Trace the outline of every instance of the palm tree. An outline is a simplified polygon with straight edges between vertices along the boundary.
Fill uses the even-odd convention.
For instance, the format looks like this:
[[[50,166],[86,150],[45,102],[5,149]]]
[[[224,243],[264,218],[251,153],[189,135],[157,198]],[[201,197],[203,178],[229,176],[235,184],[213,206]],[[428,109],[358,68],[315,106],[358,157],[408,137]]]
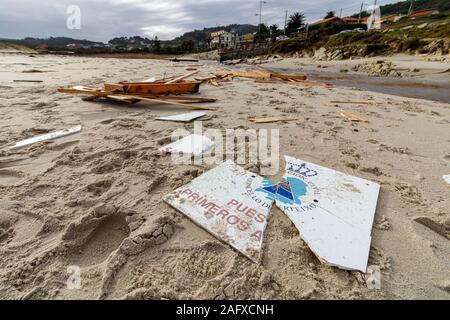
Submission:
[[[294,12],[290,17],[287,25],[286,32],[288,34],[290,34],[298,31],[298,29],[304,25],[305,20],[305,16],[303,13],[299,12]]]
[[[277,24],[274,24],[269,27],[269,28],[272,41],[274,41],[276,38],[280,33],[280,31]]]

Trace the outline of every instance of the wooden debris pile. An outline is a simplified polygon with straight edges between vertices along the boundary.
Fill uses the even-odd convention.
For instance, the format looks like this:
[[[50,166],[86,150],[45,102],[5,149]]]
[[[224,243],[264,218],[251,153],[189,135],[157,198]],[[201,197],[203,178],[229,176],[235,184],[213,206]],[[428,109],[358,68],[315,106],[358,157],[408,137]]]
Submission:
[[[197,110],[216,110],[208,107],[202,107],[191,104],[194,103],[208,103],[215,102],[216,99],[194,97],[188,96],[184,96],[184,94],[190,94],[199,92],[200,81],[184,80],[200,71],[196,70],[185,75],[167,78],[150,82],[133,82],[105,83],[103,88],[93,88],[81,86],[77,86],[70,88],[62,88],[58,89],[59,93],[89,95],[93,100],[102,98],[132,104],[142,101],[146,101],[177,106]]]
[[[286,84],[293,85],[300,85],[308,87],[324,87],[328,88],[333,87],[333,85],[326,83],[315,81],[311,81],[307,79],[306,75],[302,74],[287,74],[272,72],[249,71],[235,70],[221,70],[212,75],[206,77],[200,78],[196,78],[196,80],[218,87],[222,83],[231,81],[235,78],[240,78],[255,79],[256,83]]]

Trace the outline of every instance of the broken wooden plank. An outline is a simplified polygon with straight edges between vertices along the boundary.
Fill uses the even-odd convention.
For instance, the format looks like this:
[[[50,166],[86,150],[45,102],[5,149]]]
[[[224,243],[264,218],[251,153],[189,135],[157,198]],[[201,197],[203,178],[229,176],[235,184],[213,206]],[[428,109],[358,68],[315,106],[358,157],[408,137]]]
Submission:
[[[140,99],[132,98],[126,96],[110,95],[109,95],[105,98],[112,100],[120,102],[124,102],[126,103],[133,104],[141,101]]]
[[[331,101],[330,102],[330,103],[341,104],[372,104],[372,102],[364,101],[343,101],[337,100],[333,100]]]
[[[165,83],[168,84],[176,83],[191,76],[200,72],[199,70],[195,70],[197,71],[193,71],[187,74],[176,78]]]
[[[57,138],[61,138],[67,136],[80,132],[82,130],[82,126],[81,125],[77,125],[77,126],[67,129],[54,132],[42,135],[37,136],[17,142],[16,144],[8,148],[11,150],[15,150],[21,148],[40,142],[57,139]]]
[[[138,96],[136,96],[126,95],[126,97],[138,99],[144,101],[155,102],[163,104],[173,105],[177,106],[186,107],[190,109],[197,110],[207,110],[214,111],[217,109],[213,108],[210,108],[206,107],[196,106],[189,104],[182,103],[171,101],[166,100],[149,98]]]
[[[274,117],[256,118],[249,118],[248,120],[255,123],[268,123],[282,121],[294,121],[298,119],[297,117],[283,117],[279,116],[281,117]]]
[[[358,122],[367,123],[365,124],[369,123],[369,121],[358,116],[348,111],[342,110],[340,110],[340,115],[351,121]]]
[[[25,82],[36,83],[40,83],[44,81],[42,80],[22,80],[18,79],[20,80],[13,80],[13,82]]]
[[[306,75],[302,74],[287,74],[271,73],[270,79],[271,78],[273,78],[285,80],[306,80]]]
[[[167,82],[123,82],[117,84],[113,83],[105,83],[104,87],[106,91],[120,92],[134,94],[152,94],[157,95],[176,94],[197,93],[199,90],[200,82],[196,81],[183,81],[179,80],[182,76]],[[174,81],[173,83],[170,81]]]
[[[106,97],[112,95],[116,97],[121,96],[128,96],[133,94],[116,92],[106,91],[99,88],[93,88],[78,86],[71,88],[60,88],[56,90],[61,93],[72,94],[87,94],[92,95],[98,97]],[[137,95],[132,95],[147,98],[151,98],[163,100],[170,100],[187,101],[193,103],[207,103],[216,102],[218,99],[206,98],[195,97],[183,96],[175,96],[143,94]]]
[[[413,218],[414,221],[430,229],[440,235],[448,239],[450,239],[450,229],[446,228],[446,226],[435,221],[428,217],[420,216],[422,217],[417,217]]]
[[[71,88],[72,89],[59,88],[58,92],[62,93],[77,94],[88,94],[92,95],[96,97],[102,97],[106,98],[109,96],[113,96],[116,100],[120,97],[124,97],[128,99],[133,99],[145,101],[155,102],[163,104],[175,105],[178,106],[187,107],[194,110],[209,110],[213,111],[217,109],[213,108],[203,107],[182,103],[171,101],[164,99],[159,99],[148,97],[144,95],[133,95],[122,93],[116,93],[112,92],[104,91],[100,89],[90,88],[84,88],[77,88],[79,89]]]

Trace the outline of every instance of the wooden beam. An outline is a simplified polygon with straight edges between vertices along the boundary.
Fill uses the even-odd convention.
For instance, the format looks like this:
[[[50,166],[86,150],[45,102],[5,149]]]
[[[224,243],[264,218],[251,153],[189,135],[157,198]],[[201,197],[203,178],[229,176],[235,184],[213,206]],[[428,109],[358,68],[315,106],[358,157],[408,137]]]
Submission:
[[[298,119],[297,117],[287,117],[277,116],[279,117],[274,117],[256,118],[249,118],[248,120],[255,123],[268,123],[282,121],[294,121]]]
[[[191,76],[200,72],[200,70],[195,70],[197,71],[193,71],[185,75],[181,76],[178,77],[174,79],[167,82],[165,82],[169,84],[171,83],[175,83],[187,78]]]
[[[351,113],[351,112],[343,110],[340,110],[340,115],[351,121],[366,123],[366,124],[370,122],[369,121]]]

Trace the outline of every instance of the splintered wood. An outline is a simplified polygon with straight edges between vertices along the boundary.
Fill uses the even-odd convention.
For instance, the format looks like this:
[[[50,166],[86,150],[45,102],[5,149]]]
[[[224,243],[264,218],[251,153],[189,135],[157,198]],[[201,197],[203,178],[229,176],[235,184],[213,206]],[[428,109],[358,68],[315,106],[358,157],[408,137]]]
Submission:
[[[265,118],[249,118],[248,120],[255,123],[269,123],[283,121],[294,121],[298,119],[295,117],[267,117]]]
[[[243,78],[254,79],[256,83],[284,84],[295,85],[301,85],[307,87],[321,87],[330,88],[334,85],[326,83],[315,81],[307,81],[306,75],[302,74],[284,74],[273,72],[269,69],[270,72],[249,71],[235,70],[222,70],[215,73],[215,75],[203,78],[197,78],[196,80],[209,83],[214,86],[219,86],[223,82],[227,82],[232,80],[235,78]]]
[[[348,111],[342,110],[340,110],[340,115],[348,120],[355,122],[369,123],[369,121],[358,116]]]
[[[215,99],[202,98],[179,96],[172,96],[176,94],[198,93],[201,81],[189,81],[185,79],[199,72],[199,69],[187,74],[180,76],[168,78],[165,80],[158,80],[147,82],[137,82],[105,83],[103,88],[92,88],[80,86],[76,86],[71,88],[61,88],[57,91],[61,93],[91,95],[94,99],[101,98],[105,98],[110,100],[133,104],[142,101],[147,101],[162,104],[172,105],[197,110],[215,110],[214,108],[195,106],[190,103],[204,103],[215,102]]]

